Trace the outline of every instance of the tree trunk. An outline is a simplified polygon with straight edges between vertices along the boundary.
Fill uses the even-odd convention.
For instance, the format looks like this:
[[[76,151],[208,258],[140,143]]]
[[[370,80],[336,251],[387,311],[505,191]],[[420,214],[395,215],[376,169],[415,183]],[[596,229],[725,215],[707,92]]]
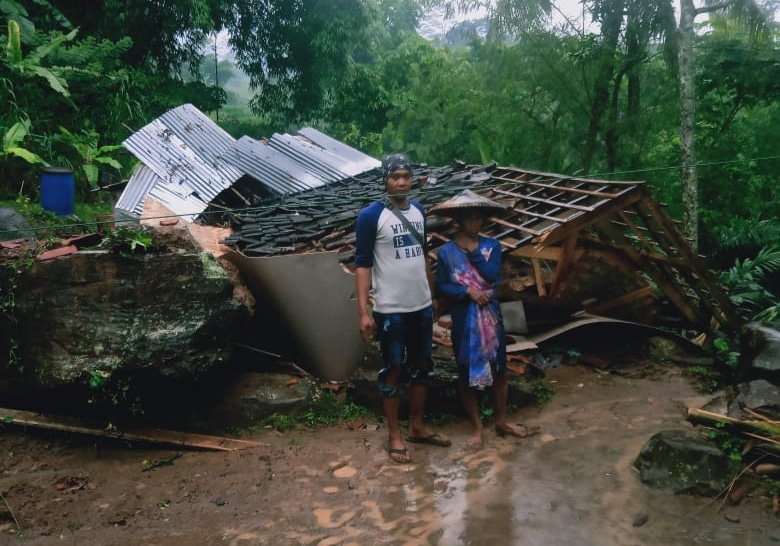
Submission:
[[[605,133],[605,142],[607,165],[607,172],[611,175],[615,173],[618,157],[618,144],[620,133],[618,126],[620,92],[623,79],[623,72],[622,70],[615,76],[612,87],[606,132]]]
[[[683,213],[683,232],[690,241],[694,250],[698,250],[698,186],[695,151],[695,76],[693,72],[694,62],[693,56],[694,24],[696,9],[692,0],[681,0],[680,21],[678,31],[679,92],[680,100],[680,142],[682,174],[681,178]]]
[[[583,171],[585,175],[589,173],[601,130],[602,117],[609,107],[610,91],[610,85],[613,80],[615,59],[623,18],[624,4],[622,0],[605,1],[604,14],[601,19],[602,41],[597,77],[595,82],[590,114],[590,121],[583,156]]]

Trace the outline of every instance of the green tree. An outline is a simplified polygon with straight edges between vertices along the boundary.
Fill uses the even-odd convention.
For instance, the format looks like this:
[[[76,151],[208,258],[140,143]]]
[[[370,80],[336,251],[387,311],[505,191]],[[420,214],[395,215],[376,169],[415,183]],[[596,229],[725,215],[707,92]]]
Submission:
[[[115,43],[129,37],[133,44],[123,56],[123,61],[130,67],[144,67],[147,71],[168,76],[176,73],[181,65],[188,65],[196,69],[202,55],[203,47],[212,31],[222,29],[222,18],[234,3],[220,0],[186,0],[164,1],[136,0],[102,0],[90,2],[88,10],[81,0],[48,0],[72,25],[79,28],[82,35],[92,37],[98,41],[107,40]],[[47,8],[35,2],[29,9],[31,16],[43,21],[47,20]]]
[[[753,39],[744,27],[727,18],[716,17],[709,20],[712,31],[697,40],[697,142],[699,146],[698,172],[708,182],[700,188],[700,248],[707,254],[717,253],[721,244],[716,236],[718,227],[730,225],[736,217],[744,221],[776,218],[780,210],[780,192],[777,181],[777,160],[768,159],[776,156],[776,147],[780,133],[777,128],[779,109],[780,51],[773,42]]]
[[[237,4],[226,22],[231,31],[230,43],[236,53],[237,64],[250,78],[250,84],[255,93],[251,105],[254,112],[276,116],[281,129],[282,123],[299,123],[303,121],[320,119],[335,99],[333,92],[348,73],[356,58],[370,50],[375,39],[370,31],[378,15],[375,3],[356,0],[292,0],[288,2],[249,2]]]
[[[680,20],[677,32],[678,42],[678,52],[680,108],[680,142],[682,175],[683,227],[684,233],[691,241],[694,248],[698,248],[699,216],[699,193],[695,146],[696,137],[695,132],[696,106],[694,45],[695,37],[695,19],[701,15],[717,13],[728,13],[746,22],[749,28],[756,33],[762,31],[766,24],[766,15],[753,0],[728,0],[724,2],[708,2],[703,6],[697,8],[692,0],[681,0],[680,9]]]

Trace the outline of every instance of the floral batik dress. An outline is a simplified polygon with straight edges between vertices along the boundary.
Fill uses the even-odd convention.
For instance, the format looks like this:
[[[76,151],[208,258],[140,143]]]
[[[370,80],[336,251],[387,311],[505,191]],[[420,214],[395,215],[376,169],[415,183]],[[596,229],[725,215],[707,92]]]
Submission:
[[[468,367],[468,386],[480,388],[492,385],[491,365],[500,370],[505,369],[506,359],[503,321],[495,287],[499,280],[501,265],[501,244],[493,238],[480,237],[478,248],[471,252],[467,252],[452,241],[442,246],[438,254],[436,276],[436,292],[450,299],[452,303],[452,341],[457,365]],[[492,297],[486,305],[480,306],[473,302],[466,292],[469,287],[489,292]]]

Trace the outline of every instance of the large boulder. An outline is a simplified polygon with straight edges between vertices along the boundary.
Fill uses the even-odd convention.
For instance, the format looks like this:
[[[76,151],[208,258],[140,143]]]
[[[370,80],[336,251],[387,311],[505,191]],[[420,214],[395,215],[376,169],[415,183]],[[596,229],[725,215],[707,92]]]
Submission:
[[[639,471],[641,481],[650,486],[677,494],[692,494],[710,496],[719,494],[728,484],[731,476],[728,457],[716,446],[704,438],[694,430],[682,429],[660,431],[651,437],[642,449],[634,464]]]
[[[755,419],[754,415],[744,411],[744,407],[757,412],[772,420],[780,420],[780,386],[764,380],[756,380],[754,381],[741,383],[735,387],[736,394],[728,407],[728,415],[738,419]]]
[[[756,379],[763,379],[780,386],[780,331],[770,325],[757,322],[752,322],[743,326],[740,335],[740,359],[738,369],[738,376],[741,381],[748,381]]]
[[[0,207],[0,241],[5,241],[26,240],[32,242],[36,239],[34,230],[23,216],[14,209],[10,207]]]
[[[194,377],[218,365],[229,357],[233,329],[247,319],[247,309],[233,297],[234,286],[222,266],[208,253],[202,252],[190,241],[175,248],[165,247],[154,252],[132,252],[86,251],[47,261],[37,262],[18,276],[13,313],[15,321],[4,326],[8,331],[1,343],[15,345],[15,357],[5,371],[7,380],[17,379],[21,370],[26,389],[53,389],[81,384],[95,372],[107,376],[120,370],[127,375],[143,374],[147,377]]]

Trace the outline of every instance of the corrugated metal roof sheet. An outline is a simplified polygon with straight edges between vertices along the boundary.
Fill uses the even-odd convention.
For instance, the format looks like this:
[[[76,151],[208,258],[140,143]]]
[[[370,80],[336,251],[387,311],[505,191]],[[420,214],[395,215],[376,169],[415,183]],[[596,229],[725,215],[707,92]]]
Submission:
[[[244,136],[237,141],[191,104],[186,104],[167,112],[129,137],[123,145],[142,161],[147,170],[136,170],[120,198],[116,208],[139,216],[143,208],[143,199],[148,194],[161,201],[167,208],[191,221],[218,195],[246,175],[257,181],[264,191],[251,192],[259,195],[266,194],[287,195],[311,189],[376,168],[381,162],[312,128],[302,128],[297,136],[275,133],[269,141],[260,141]]]
[[[115,208],[123,212],[132,216],[140,216],[143,210],[144,198],[155,185],[160,182],[160,178],[149,168],[140,163],[136,168],[115,205]]]
[[[228,155],[231,162],[236,165],[243,171],[277,194],[283,195],[318,187],[324,184],[328,180],[317,173],[311,171],[293,159],[263,142],[244,136],[239,139],[231,149]]]
[[[318,172],[325,180],[332,181],[356,175],[379,166],[380,162],[346,146],[342,146],[344,155],[338,155],[336,149],[329,150],[306,138],[296,137],[290,135],[274,134],[269,143],[272,148],[302,164],[313,172]],[[313,129],[308,128],[307,132],[313,136],[315,132],[319,135],[320,139],[329,138]],[[356,151],[361,157],[354,157]]]
[[[357,150],[312,128],[302,128],[297,132],[305,137],[325,150],[344,160],[342,170],[351,176],[368,171],[381,165],[380,161]]]

